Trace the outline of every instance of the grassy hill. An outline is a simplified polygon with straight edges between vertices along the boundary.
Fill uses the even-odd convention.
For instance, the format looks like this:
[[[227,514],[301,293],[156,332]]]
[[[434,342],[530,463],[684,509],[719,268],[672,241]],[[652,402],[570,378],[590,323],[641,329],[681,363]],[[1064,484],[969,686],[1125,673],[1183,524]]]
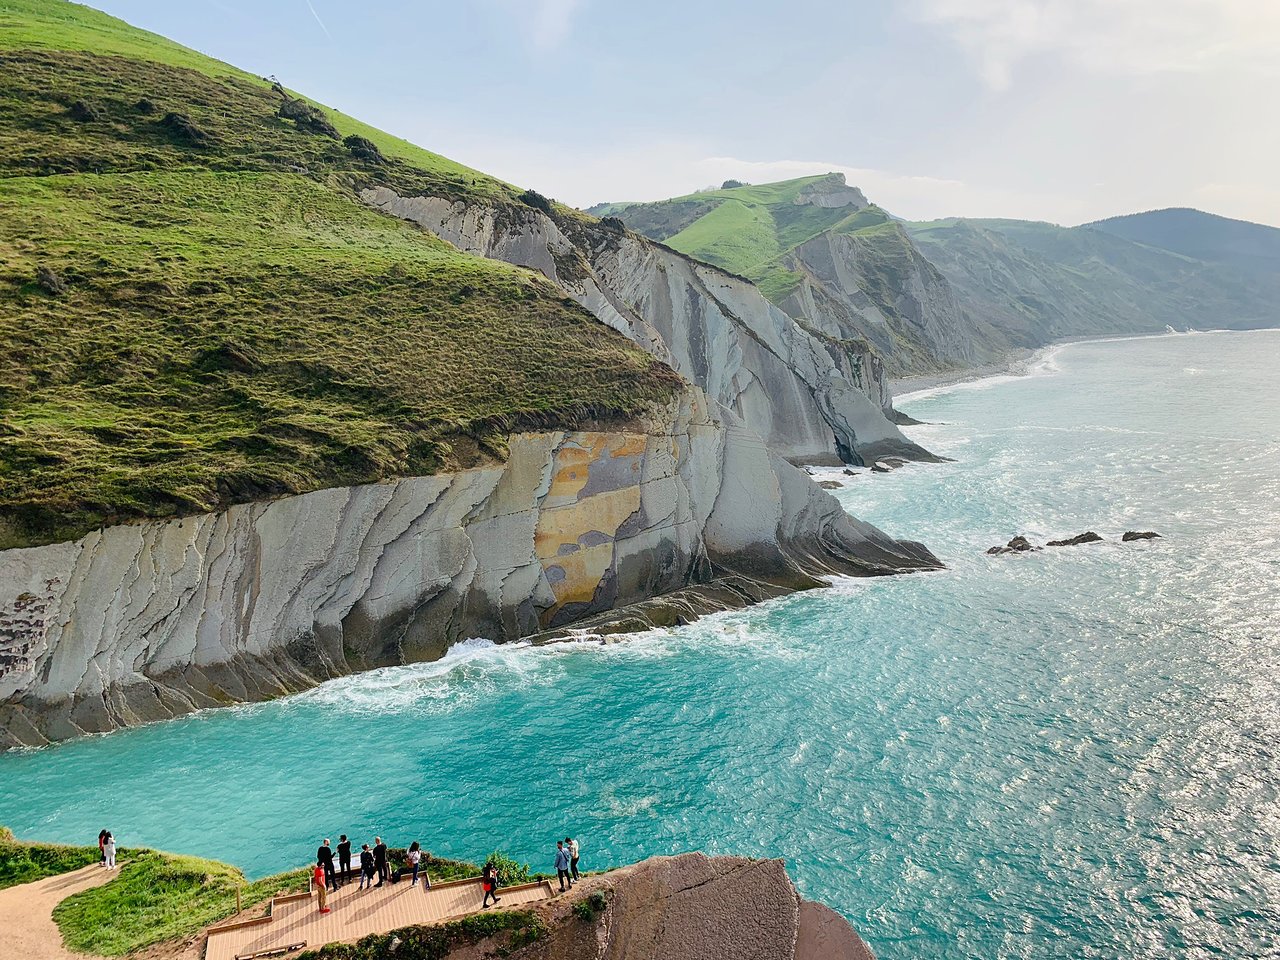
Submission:
[[[841,175],[821,175],[762,185],[742,185],[692,194],[654,203],[611,203],[592,207],[588,212],[597,216],[619,216],[631,229],[689,255],[753,280],[774,303],[782,303],[801,278],[784,263],[786,253],[825,232],[896,238],[901,230],[883,210],[867,203],[857,190],[845,187]],[[805,194],[820,193],[825,188],[846,189],[854,202],[849,205],[829,207],[803,202]]]
[[[1170,251],[1205,261],[1228,264],[1243,270],[1280,271],[1280,228],[1223,217],[1188,208],[1171,208],[1111,218],[1086,225],[1090,229],[1107,233],[1137,243]]]
[[[505,455],[505,436],[513,428],[627,419],[680,387],[676,375],[571,302],[539,275],[464,254],[422,231],[366,208],[355,197],[367,185],[486,202],[519,203],[517,189],[305,101],[274,85],[86,7],[57,0],[0,0],[0,548],[72,539],[104,523],[204,511],[247,500],[470,465]]]
[[[945,273],[966,310],[987,318],[1017,346],[1037,347],[1062,337],[1137,332],[1160,332],[1170,325],[1177,329],[1269,326],[1280,323],[1280,272],[1254,275],[1164,249],[1140,244],[1092,227],[1066,228],[1047,223],[993,219],[953,219],[909,224],[908,231],[923,253]]]

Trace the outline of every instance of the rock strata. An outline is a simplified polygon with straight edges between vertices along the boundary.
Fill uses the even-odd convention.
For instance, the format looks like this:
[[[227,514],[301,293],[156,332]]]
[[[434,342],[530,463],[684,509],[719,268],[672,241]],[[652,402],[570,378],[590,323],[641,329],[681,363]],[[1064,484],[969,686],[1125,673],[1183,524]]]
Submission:
[[[872,954],[847,921],[826,907],[800,899],[781,860],[753,860],[737,857],[709,857],[696,853],[670,857],[657,857],[580,882],[568,896],[556,898],[540,908],[550,934],[517,955],[530,960],[708,960],[871,960]],[[602,909],[582,909],[593,904]]]
[[[593,220],[527,206],[484,205],[428,196],[402,196],[384,186],[362,190],[361,198],[371,206],[417,224],[463,250],[540,271],[591,312],[705,390],[711,399],[738,417],[784,457],[796,463],[865,463],[888,454],[923,460],[937,459],[905,437],[890,418],[891,392],[881,360],[866,341],[824,332],[800,323],[766,299],[750,281],[692,259],[634,233],[621,232]]]
[[[848,516],[835,500],[738,422],[714,418],[702,392],[690,387],[680,399],[630,430],[514,434],[507,463],[455,473],[332,489],[178,520],[107,527],[74,542],[0,552],[0,747],[36,744],[182,714],[197,708],[276,697],[358,669],[439,658],[455,642],[472,636],[507,641],[566,626],[675,592],[706,588],[709,597],[682,600],[687,614],[820,585],[827,574],[875,575],[940,566],[926,548],[894,539]]]

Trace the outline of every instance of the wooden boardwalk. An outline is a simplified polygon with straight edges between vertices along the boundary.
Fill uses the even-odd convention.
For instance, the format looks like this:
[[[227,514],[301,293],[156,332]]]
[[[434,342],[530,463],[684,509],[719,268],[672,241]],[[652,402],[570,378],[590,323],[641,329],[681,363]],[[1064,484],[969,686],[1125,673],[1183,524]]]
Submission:
[[[372,933],[380,933],[407,926],[436,923],[481,911],[483,896],[480,878],[433,884],[429,891],[422,883],[412,888],[408,879],[376,889],[358,890],[355,883],[349,883],[336,893],[330,892],[328,902],[331,912],[320,915],[313,892],[274,897],[267,917],[225,923],[209,929],[204,960],[229,960],[304,944],[309,950],[338,941],[354,941]],[[549,899],[556,892],[549,881],[500,889],[501,907],[521,906]]]

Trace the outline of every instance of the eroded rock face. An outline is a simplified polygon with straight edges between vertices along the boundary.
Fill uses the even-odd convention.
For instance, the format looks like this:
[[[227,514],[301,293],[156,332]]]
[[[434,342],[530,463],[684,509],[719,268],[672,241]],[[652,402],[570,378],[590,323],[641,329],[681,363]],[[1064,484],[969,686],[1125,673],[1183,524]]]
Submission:
[[[604,875],[585,879],[568,895],[540,908],[548,922],[549,936],[516,954],[529,960],[800,960],[871,960],[872,955],[849,924],[828,908],[801,900],[786,873],[782,860],[753,860],[737,857],[710,857],[697,853],[655,858]],[[574,914],[572,906],[595,896],[602,897],[607,906],[589,923]]]
[[[935,459],[903,435],[891,418],[891,395],[881,360],[864,340],[803,325],[764,298],[749,281],[693,260],[638,235],[570,217],[555,218],[534,208],[491,206],[432,197],[406,197],[380,186],[361,191],[367,204],[420,225],[463,250],[541,271],[600,319],[676,369],[793,463],[864,463],[886,454]]]
[[[270,698],[368,667],[436,659],[454,642],[471,636],[509,641],[723,578],[758,584],[767,596],[817,585],[823,573],[881,574],[939,565],[924,547],[894,540],[845,514],[837,502],[740,424],[714,418],[701,391],[690,388],[681,399],[628,431],[527,433],[512,437],[507,463],[463,472],[323,491],[183,519],[108,527],[74,542],[0,552],[0,747],[35,744],[176,715],[201,707]],[[754,599],[749,589],[725,591],[719,602]]]

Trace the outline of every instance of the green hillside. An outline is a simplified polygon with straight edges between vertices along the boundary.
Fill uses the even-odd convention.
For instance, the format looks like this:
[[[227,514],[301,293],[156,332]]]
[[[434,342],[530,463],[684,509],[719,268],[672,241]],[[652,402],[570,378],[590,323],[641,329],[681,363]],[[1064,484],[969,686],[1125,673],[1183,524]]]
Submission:
[[[1111,218],[1085,225],[1091,229],[1107,233],[1138,243],[1207,261],[1228,264],[1243,270],[1280,271],[1280,228],[1223,217],[1188,208],[1170,208]]]
[[[897,227],[884,211],[872,205],[828,207],[800,202],[802,194],[836,183],[843,188],[845,180],[839,175],[821,175],[762,185],[744,185],[697,193],[653,203],[612,203],[592,207],[588,212],[598,216],[618,216],[632,229],[688,255],[753,280],[770,299],[780,304],[801,279],[782,262],[786,254],[801,244],[827,231],[864,235],[874,231],[897,236]]]
[[[1141,244],[1089,227],[1066,228],[1047,223],[994,219],[955,219],[908,224],[911,237],[923,252],[946,275],[965,309],[992,322],[1016,346],[1037,347],[1062,337],[1137,332],[1159,332],[1165,329],[1272,326],[1280,322],[1280,272],[1247,274],[1230,267]]]
[[[302,100],[266,82],[88,8],[57,0],[0,0],[0,548],[74,538],[104,523],[203,511],[246,500],[464,466],[503,456],[511,428],[628,418],[680,387],[676,375],[571,302],[540,275],[460,253],[440,240],[358,203],[356,192],[366,185],[503,203],[519,202],[514,188]]]

